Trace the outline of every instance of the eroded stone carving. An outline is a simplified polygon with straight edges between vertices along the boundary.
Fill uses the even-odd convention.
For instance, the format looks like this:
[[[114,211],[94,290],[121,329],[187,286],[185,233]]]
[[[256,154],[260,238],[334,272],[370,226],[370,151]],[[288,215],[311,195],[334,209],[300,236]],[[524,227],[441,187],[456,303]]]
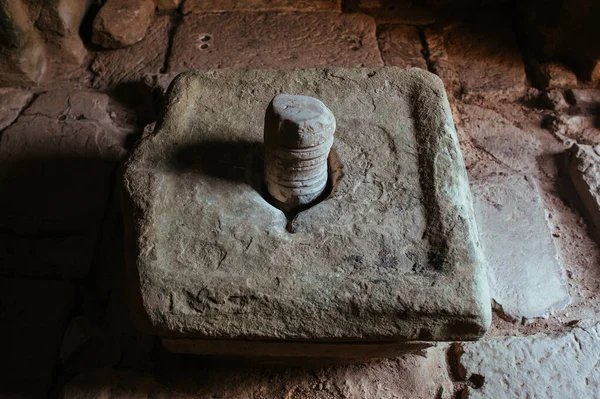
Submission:
[[[265,181],[268,191],[280,209],[288,211],[311,204],[325,191],[328,178],[328,169],[327,160],[333,141],[333,137],[337,122],[331,111],[319,100],[310,96],[279,94],[273,98],[266,111],[264,131],[265,155]]]

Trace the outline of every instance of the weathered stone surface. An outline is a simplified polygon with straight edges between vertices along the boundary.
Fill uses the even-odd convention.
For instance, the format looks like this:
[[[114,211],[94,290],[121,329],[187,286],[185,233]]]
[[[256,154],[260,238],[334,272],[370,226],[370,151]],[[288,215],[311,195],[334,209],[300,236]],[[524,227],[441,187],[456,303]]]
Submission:
[[[488,176],[471,182],[476,219],[488,267],[491,296],[504,316],[512,320],[528,319],[546,316],[567,306],[571,300],[565,283],[564,272],[557,259],[557,251],[550,232],[540,196],[532,178],[527,179],[520,175],[500,175]]]
[[[180,5],[182,2],[182,0],[154,0],[155,6],[160,10],[168,10],[177,9]]]
[[[158,366],[156,375],[122,371],[102,371],[80,375],[67,384],[60,395],[60,399],[75,399],[92,398],[120,399],[126,397],[166,399],[171,398],[206,398],[217,397],[222,399],[257,398],[323,399],[368,398],[386,399],[403,398],[428,399],[433,398],[448,399],[453,398],[453,388],[445,366],[444,352],[439,348],[432,348],[420,354],[406,355],[398,358],[358,365],[310,368],[281,367],[277,368],[257,367],[225,367],[212,364],[205,366],[188,364],[178,359]]]
[[[422,50],[422,46],[418,28],[413,26],[393,25],[382,27],[378,33],[378,41],[384,63],[387,66],[396,66],[405,68],[412,67],[427,69],[427,65]]]
[[[288,0],[192,0],[185,0],[183,7],[184,14],[193,13],[227,12],[236,11],[308,11],[312,12],[319,11],[341,11],[341,0],[306,0],[302,1]]]
[[[113,88],[119,85],[125,85],[140,81],[145,74],[158,74],[163,66],[168,46],[168,31],[171,19],[167,16],[163,16],[155,19],[143,40],[127,48],[111,51],[98,53],[91,66],[91,70],[95,75],[93,84],[95,88],[102,89]]]
[[[568,113],[558,113],[549,120],[547,127],[561,140],[568,146],[575,142],[590,145],[595,145],[600,144],[600,130],[597,125],[597,116],[588,114],[576,114],[572,115]]]
[[[174,37],[169,65],[169,72],[179,72],[191,69],[227,69],[250,68],[284,69],[338,66],[354,67],[367,66],[381,66],[382,62],[376,39],[376,28],[373,18],[359,14],[317,13],[252,13],[238,12],[233,13],[190,15],[184,17],[183,23],[179,26]]]
[[[59,281],[47,281],[0,279],[0,339],[2,343],[2,361],[0,365],[1,380],[0,389],[0,396],[4,398],[47,398],[53,375],[54,368],[57,364],[58,349],[73,301],[73,289],[70,283]]]
[[[0,147],[0,206],[3,210],[0,218],[3,238],[0,253],[1,272],[32,276],[59,275],[73,277],[85,274],[89,266],[102,216],[107,203],[111,176],[117,163],[125,154],[123,145],[127,132],[115,129],[106,111],[109,97],[103,94],[81,91],[57,90],[41,94],[1,136]]]
[[[558,111],[563,111],[569,108],[570,106],[565,97],[562,90],[558,89],[551,89],[545,91],[541,93],[538,99],[540,106],[544,108],[553,110]]]
[[[598,366],[600,359],[600,326],[586,328],[576,328],[563,336],[552,336],[544,334],[538,334],[528,337],[499,337],[482,340],[476,343],[463,344],[463,352],[460,361],[465,369],[467,378],[474,378],[484,384],[478,389],[468,388],[468,398],[514,398],[519,397],[542,398],[557,398],[567,396],[575,398],[591,398],[600,397],[600,370]]]
[[[130,160],[124,176],[127,208],[129,259],[138,325],[143,329],[171,337],[325,341],[344,340],[355,342],[466,339],[479,338],[490,321],[490,304],[476,234],[466,176],[443,86],[436,76],[419,69],[382,68],[281,71],[212,71],[181,74],[173,83],[166,113],[152,136],[143,141]],[[335,150],[343,166],[343,178],[335,156],[330,159],[334,192],[329,198],[289,220],[262,197],[261,189],[259,144],[262,140],[264,110],[275,94],[283,91],[319,97],[333,112],[337,121]]]
[[[51,0],[44,2],[39,12],[39,17],[35,20],[35,25],[44,37],[49,54],[55,62],[83,64],[88,53],[79,35],[79,30],[82,22],[92,2],[89,0]]]
[[[364,13],[373,17],[378,25],[383,24],[423,25],[429,25],[434,23],[435,19],[433,13],[427,8],[410,0],[352,0],[344,2],[344,12],[357,12]]]
[[[567,169],[574,187],[584,207],[584,211],[588,217],[591,224],[597,235],[596,239],[600,238],[600,206],[600,147],[592,147],[588,145],[575,144],[571,147],[567,161]]]
[[[566,98],[569,103],[575,106],[585,113],[589,113],[594,114],[600,111],[600,89],[571,89],[566,92],[565,95]]]
[[[475,18],[460,24],[447,26],[440,30],[430,29],[426,39],[428,48],[436,49],[432,54],[432,61],[439,69],[450,68],[454,71],[445,71],[440,74],[450,90],[462,94],[501,95],[511,97],[516,97],[524,94],[526,87],[526,77],[524,64],[517,46],[513,31],[510,26],[509,19],[479,15]],[[437,63],[440,51],[438,49],[442,42],[445,47],[445,54],[447,58],[447,63]],[[455,74],[457,81],[450,79]],[[444,38],[439,38],[440,33]]]
[[[22,1],[3,1],[0,6],[0,17],[2,21],[0,28],[0,86],[34,85],[41,81],[46,71],[47,65],[46,49],[42,39],[34,26],[35,20],[26,6]]]
[[[27,105],[33,96],[31,92],[23,90],[6,88],[8,89],[0,89],[0,132],[14,122],[23,108]]]
[[[539,151],[539,143],[534,136],[520,129],[502,116],[494,111],[472,105],[463,104],[459,107],[464,129],[478,148],[482,149],[492,156],[499,163],[513,170],[523,172],[532,172],[535,167],[535,157]]]
[[[578,81],[575,73],[562,64],[555,62],[546,62],[548,63],[535,64],[532,69],[534,82],[537,87],[543,90],[544,89],[560,88],[564,89],[577,87]]]
[[[109,49],[115,49],[132,45],[143,39],[154,17],[155,3],[151,0],[108,0],[95,17],[92,30],[92,41],[96,44]]]

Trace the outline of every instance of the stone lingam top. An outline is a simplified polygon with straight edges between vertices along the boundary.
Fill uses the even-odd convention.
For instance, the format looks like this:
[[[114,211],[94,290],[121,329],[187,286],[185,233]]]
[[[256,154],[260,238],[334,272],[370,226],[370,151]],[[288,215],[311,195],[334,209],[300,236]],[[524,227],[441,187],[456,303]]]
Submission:
[[[189,353],[280,356],[371,357],[395,355],[404,349],[424,346],[424,341],[472,340],[481,336],[490,324],[490,302],[466,174],[444,88],[438,77],[423,70],[387,67],[378,69],[264,70],[196,71],[179,74],[169,89],[165,111],[153,134],[144,138],[127,163],[124,179],[128,273],[131,283],[132,313],[139,328],[160,335],[168,350]],[[322,131],[335,128],[335,140],[328,159],[328,186],[319,203],[291,216],[272,205],[265,182],[263,133],[275,134],[281,130],[265,127],[265,111],[271,103],[273,115],[267,114],[266,123],[289,120],[281,105],[298,97],[277,96],[284,93],[314,97],[316,108],[325,103],[335,119],[321,109]],[[306,139],[297,125],[295,141]],[[278,165],[265,173],[277,175]]]
[[[306,207],[318,200],[325,190],[328,179],[328,170],[327,161],[332,144],[335,127],[335,118],[329,109],[319,100],[309,96],[278,94],[271,102],[266,110],[264,133],[265,157],[265,181],[267,188],[277,208],[289,211]]]

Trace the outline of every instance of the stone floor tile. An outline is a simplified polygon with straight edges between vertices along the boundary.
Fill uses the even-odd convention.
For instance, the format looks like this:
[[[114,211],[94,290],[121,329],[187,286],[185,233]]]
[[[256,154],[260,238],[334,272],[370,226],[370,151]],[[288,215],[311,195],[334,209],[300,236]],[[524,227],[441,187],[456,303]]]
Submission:
[[[416,67],[427,70],[427,64],[424,57],[418,28],[414,26],[402,25],[388,25],[378,28],[378,41],[384,63],[387,66],[396,66],[405,68]]]
[[[319,11],[341,11],[341,0],[304,0],[302,1],[292,0],[198,0],[186,0],[183,4],[183,13],[203,13],[220,12],[243,11],[291,11],[295,12],[302,11],[314,12]]]
[[[437,30],[431,28],[426,35],[427,44],[430,49],[436,49],[443,42],[448,62],[438,62],[439,51],[430,51],[431,61],[440,71],[442,77],[451,77],[455,75],[458,80],[454,83],[450,80],[448,86],[452,86],[452,90],[459,94],[501,95],[513,98],[524,94],[526,87],[526,77],[524,63],[519,52],[514,34],[508,19],[504,18],[480,16],[460,24],[449,25]],[[442,71],[449,68],[453,71]],[[442,56],[441,61],[445,61]]]
[[[344,12],[357,12],[364,13],[373,17],[378,25],[383,24],[425,25],[429,25],[435,23],[435,18],[432,12],[427,8],[411,0],[352,0],[344,2]]]
[[[21,111],[29,102],[33,96],[31,92],[23,90],[8,88],[0,88],[0,132],[17,119],[18,116]]]
[[[460,362],[465,371],[465,376],[472,386],[468,388],[468,399],[499,398],[596,398],[600,397],[600,325],[587,328],[576,328],[561,336],[538,334],[527,337],[498,337],[482,340],[478,342],[463,344]]]
[[[567,163],[567,170],[576,191],[584,208],[584,211],[598,239],[600,238],[600,146],[592,147],[588,145],[576,144],[570,150]]]
[[[92,397],[115,399],[123,397],[124,393],[137,397],[168,398],[206,398],[217,397],[222,399],[255,398],[288,398],[292,399],[319,398],[366,398],[389,399],[395,398],[428,399],[432,398],[449,399],[454,397],[453,387],[447,371],[444,351],[439,348],[432,348],[420,354],[407,355],[398,358],[364,364],[321,367],[272,367],[243,364],[239,362],[215,364],[204,363],[201,359],[190,359],[176,358],[158,365],[156,375],[121,371],[102,371],[80,375],[65,386],[61,395],[61,399],[80,399]]]
[[[143,75],[149,73],[159,73],[163,66],[169,44],[168,33],[170,22],[170,16],[157,17],[149,28],[144,39],[133,45],[122,49],[99,52],[91,65],[91,70],[95,74],[93,82],[94,87],[101,90],[134,83],[142,79]]]
[[[73,302],[73,287],[69,282],[57,281],[0,279],[0,350],[2,361],[0,365],[0,398],[45,398],[52,382],[53,371],[58,361],[58,350]]]
[[[178,72],[190,69],[219,69],[255,68],[278,69],[328,67],[334,66],[357,67],[381,66],[382,62],[377,43],[375,22],[371,17],[360,14],[314,13],[251,13],[237,12],[233,13],[190,15],[185,16],[174,37],[171,56],[169,60],[169,72]]]
[[[557,250],[549,229],[540,195],[532,178],[527,179],[520,175],[507,175],[499,174],[471,181],[475,213],[481,240],[488,267],[488,276],[492,298],[504,317],[514,320],[544,317],[567,306],[571,301],[565,282],[564,272],[557,258]]]
[[[464,130],[471,138],[475,146],[492,156],[497,162],[505,167],[521,172],[532,172],[535,168],[535,157],[539,152],[539,142],[533,135],[520,129],[497,112],[474,105],[460,104],[458,107]]]
[[[57,276],[72,277],[85,275],[89,267],[102,217],[107,204],[113,170],[126,153],[123,147],[128,132],[115,128],[106,110],[109,98],[104,94],[85,91],[55,90],[40,95],[0,137],[0,206],[3,210],[0,219],[3,239],[0,245],[0,273],[28,276]]]

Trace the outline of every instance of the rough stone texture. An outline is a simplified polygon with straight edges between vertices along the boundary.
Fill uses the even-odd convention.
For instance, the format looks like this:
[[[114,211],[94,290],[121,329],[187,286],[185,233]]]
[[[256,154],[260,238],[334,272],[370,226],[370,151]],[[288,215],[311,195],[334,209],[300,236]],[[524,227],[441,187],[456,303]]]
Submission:
[[[180,5],[182,2],[182,0],[154,0],[155,6],[160,10],[168,10],[177,9]]]
[[[0,137],[0,196],[2,238],[0,248],[0,272],[31,276],[59,275],[72,277],[84,275],[89,267],[101,219],[108,200],[111,176],[116,164],[126,154],[123,145],[127,132],[115,129],[106,111],[108,95],[83,91],[55,90],[40,95]]]
[[[566,92],[565,95],[566,98],[569,103],[575,106],[580,110],[586,113],[596,114],[600,112],[600,89],[571,89]]]
[[[31,85],[39,83],[45,74],[47,66],[47,58],[46,49],[42,39],[34,26],[34,20],[29,10],[23,2],[18,0],[3,0],[0,4],[0,18],[2,22],[0,29],[0,86]]]
[[[16,119],[21,111],[29,102],[33,96],[32,92],[21,90],[7,88],[9,89],[0,89],[0,131],[1,131],[13,123]]]
[[[373,17],[378,25],[383,24],[423,25],[429,25],[434,23],[435,19],[433,13],[427,8],[415,3],[411,0],[352,0],[344,2],[344,12],[357,12],[364,13]]]
[[[524,63],[518,50],[513,31],[507,18],[479,16],[459,24],[446,26],[442,29],[429,29],[426,33],[426,39],[430,54],[431,61],[436,71],[443,79],[448,89],[461,94],[501,95],[511,97],[517,97],[525,93],[526,77]],[[445,47],[444,52],[440,48],[441,44]],[[453,70],[443,71],[449,68]]]
[[[578,83],[575,73],[560,63],[552,62],[546,62],[548,63],[536,64],[533,68],[533,79],[536,86],[541,89],[547,89],[560,88],[564,89],[577,87]]]
[[[421,68],[427,70],[427,65],[422,50],[422,46],[418,28],[413,26],[393,25],[380,28],[378,36],[379,47],[381,51],[383,60],[386,66],[396,66],[404,68],[413,67]]]
[[[567,161],[567,169],[574,187],[579,197],[584,208],[584,211],[588,217],[597,236],[596,239],[600,238],[600,146],[592,147],[588,145],[575,144],[571,147]]]
[[[310,368],[282,367],[276,368],[242,366],[238,364],[220,365],[212,363],[200,364],[178,358],[158,365],[156,375],[122,371],[102,371],[80,375],[66,385],[60,395],[60,399],[72,399],[95,398],[118,399],[126,397],[166,399],[171,398],[219,398],[224,399],[257,398],[323,399],[362,398],[393,399],[397,398],[426,399],[436,398],[445,399],[453,398],[453,387],[446,369],[444,353],[440,348],[432,348],[420,354],[406,355],[395,359],[383,360],[362,365]]]
[[[358,14],[318,13],[239,13],[189,15],[184,18],[183,23],[179,26],[174,37],[169,65],[169,72],[179,72],[191,69],[250,68],[284,69],[335,66],[355,67],[366,66],[381,66],[382,62],[377,43],[375,22],[370,16]]]
[[[162,69],[168,47],[168,34],[170,19],[167,15],[155,19],[143,40],[127,48],[111,51],[98,53],[91,66],[91,70],[95,74],[93,84],[95,88],[101,89],[114,88],[120,85],[130,85],[141,80],[145,74],[157,74]]]
[[[553,110],[558,111],[562,111],[569,110],[570,106],[562,90],[558,89],[551,89],[545,91],[541,93],[538,99],[540,106],[544,108]]]
[[[304,0],[302,1],[290,0],[196,0],[185,0],[183,6],[183,13],[203,13],[220,12],[243,11],[308,11],[312,12],[319,11],[341,11],[341,0]]]
[[[557,259],[557,251],[550,232],[540,196],[532,178],[527,179],[520,175],[494,175],[471,182],[475,213],[488,268],[491,296],[504,316],[512,320],[528,319],[546,316],[567,306],[571,300],[565,283],[564,272]]]
[[[487,398],[558,398],[568,396],[574,398],[593,398],[600,397],[600,369],[597,365],[600,361],[600,325],[587,328],[576,328],[562,336],[554,336],[543,334],[538,334],[528,337],[500,337],[464,344],[460,362],[467,372],[465,377],[484,382],[479,389],[468,388],[468,399]]]
[[[494,158],[499,164],[519,172],[532,172],[535,167],[535,157],[539,152],[539,143],[534,136],[520,129],[495,111],[472,105],[463,104],[459,107],[464,129],[468,133],[476,147],[482,149]]]
[[[39,13],[39,17],[35,21],[35,26],[40,32],[44,39],[52,60],[56,62],[71,63],[80,65],[84,63],[88,53],[79,35],[79,30],[82,22],[92,2],[91,0],[51,0],[49,1],[44,1]]]
[[[282,339],[322,341],[345,340],[353,342],[470,339],[478,338],[489,325],[490,305],[474,224],[470,194],[447,100],[440,79],[421,69],[382,68],[281,71],[212,71],[181,74],[173,83],[165,115],[152,136],[143,141],[129,161],[124,178],[127,210],[128,252],[137,324],[143,329],[170,337]],[[333,195],[287,222],[285,215],[262,198],[257,154],[262,138],[264,111],[276,92],[300,93],[318,97],[333,111],[337,121],[335,150],[344,167],[342,172],[336,156],[331,158]]]
[[[138,42],[143,39],[154,17],[155,3],[151,0],[108,0],[95,17],[92,30],[92,42],[105,48],[114,49],[129,46]]]
[[[53,371],[58,361],[58,349],[73,301],[73,287],[68,282],[0,279],[0,333],[2,360],[0,367],[0,398],[46,398],[52,381]]]
[[[590,145],[596,145],[600,144],[600,130],[597,123],[597,116],[588,114],[576,114],[572,115],[568,113],[556,113],[550,120],[548,128],[568,147],[575,142]]]

